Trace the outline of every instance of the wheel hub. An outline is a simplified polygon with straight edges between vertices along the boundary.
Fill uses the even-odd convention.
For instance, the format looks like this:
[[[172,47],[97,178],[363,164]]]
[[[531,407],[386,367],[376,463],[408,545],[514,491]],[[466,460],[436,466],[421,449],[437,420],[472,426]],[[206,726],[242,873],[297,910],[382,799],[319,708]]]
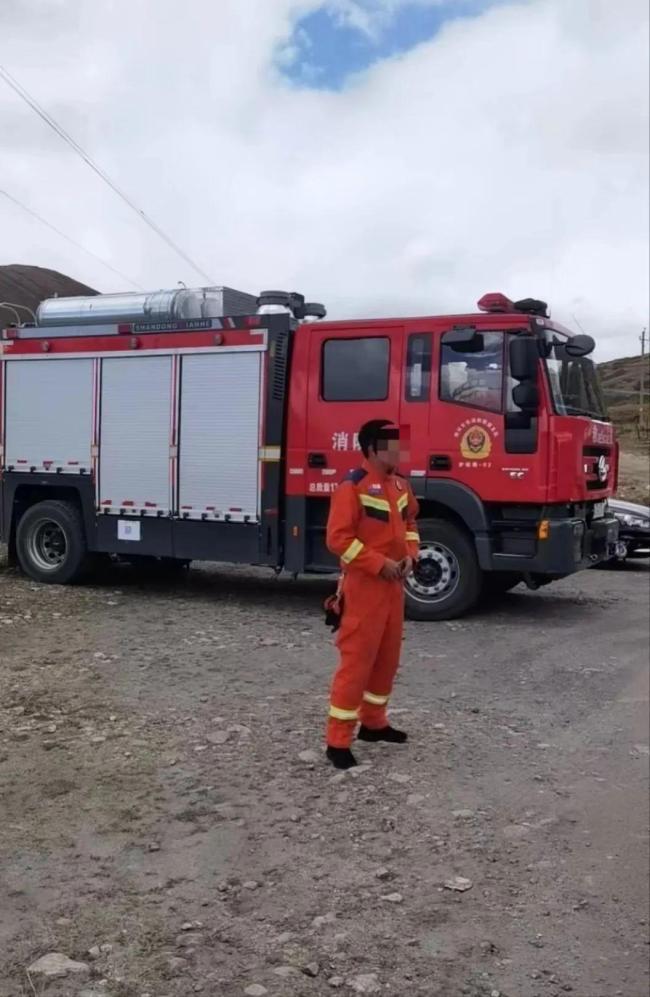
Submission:
[[[55,570],[63,564],[66,558],[68,549],[66,535],[59,524],[50,520],[43,520],[35,525],[31,535],[30,544],[30,553],[33,560],[41,570]]]
[[[421,545],[419,559],[412,573],[407,580],[407,586],[414,597],[428,602],[441,600],[449,597],[457,588],[460,578],[460,570],[458,561],[454,553],[443,544],[435,542],[426,542]]]

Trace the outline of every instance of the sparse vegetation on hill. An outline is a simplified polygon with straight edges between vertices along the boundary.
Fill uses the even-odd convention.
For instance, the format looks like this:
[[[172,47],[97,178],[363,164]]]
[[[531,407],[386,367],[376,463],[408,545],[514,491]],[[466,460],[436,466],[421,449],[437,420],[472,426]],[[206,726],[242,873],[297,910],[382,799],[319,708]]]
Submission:
[[[620,480],[618,493],[621,498],[650,505],[650,469],[648,429],[650,425],[650,356],[646,355],[643,359],[639,356],[616,359],[599,365],[599,372],[607,401],[610,415],[615,424],[621,448]],[[642,370],[644,374],[646,404],[643,423],[639,426],[639,395]]]
[[[600,364],[598,369],[612,418],[623,433],[638,425],[639,409],[639,395],[642,369],[644,372],[644,381],[646,388],[646,421],[650,400],[650,354],[643,357],[639,356],[622,358]]]

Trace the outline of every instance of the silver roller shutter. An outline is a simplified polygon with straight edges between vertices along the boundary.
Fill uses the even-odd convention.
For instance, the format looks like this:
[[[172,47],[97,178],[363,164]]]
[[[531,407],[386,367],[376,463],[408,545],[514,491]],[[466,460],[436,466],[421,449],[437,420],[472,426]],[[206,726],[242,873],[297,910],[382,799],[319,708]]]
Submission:
[[[151,514],[161,511],[168,514],[171,506],[170,435],[172,385],[172,362],[170,356],[135,357],[103,359],[102,364],[100,461],[100,507],[116,512],[121,507]]]
[[[259,518],[259,447],[261,352],[232,352],[199,356],[184,356],[182,362],[180,435],[179,505],[181,513],[194,519],[205,513],[220,518],[228,514],[234,521]]]
[[[93,361],[89,359],[44,359],[40,360],[8,360],[6,366],[6,466],[13,466],[15,470],[29,471],[31,467],[54,472],[59,468],[68,473],[90,472],[91,466],[92,418],[93,394]]]

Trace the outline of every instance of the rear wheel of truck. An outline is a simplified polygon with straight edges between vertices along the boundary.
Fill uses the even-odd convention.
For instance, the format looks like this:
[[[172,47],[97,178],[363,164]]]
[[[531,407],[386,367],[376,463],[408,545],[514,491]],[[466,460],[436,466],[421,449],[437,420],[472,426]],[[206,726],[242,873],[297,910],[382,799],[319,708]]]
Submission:
[[[22,570],[30,577],[38,582],[54,584],[64,584],[72,582],[79,578],[89,565],[89,560],[82,517],[77,507],[70,502],[52,500],[38,503],[27,510],[19,521],[16,537],[17,556]]]
[[[479,568],[474,545],[472,539],[460,526],[443,519],[432,519],[419,522],[419,531],[421,540],[419,560],[405,584],[406,614],[410,619],[433,621],[453,619],[464,614],[475,605],[480,595],[482,574]]]

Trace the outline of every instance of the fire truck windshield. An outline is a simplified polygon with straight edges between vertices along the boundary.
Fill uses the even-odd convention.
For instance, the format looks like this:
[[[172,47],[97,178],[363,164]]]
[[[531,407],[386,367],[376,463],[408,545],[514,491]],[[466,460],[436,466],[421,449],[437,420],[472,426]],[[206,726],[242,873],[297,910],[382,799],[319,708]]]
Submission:
[[[561,415],[584,416],[602,420],[608,420],[607,408],[599,381],[595,365],[589,357],[574,357],[568,354],[565,347],[569,338],[553,330],[545,330],[545,337],[550,353],[545,363],[556,412]]]

